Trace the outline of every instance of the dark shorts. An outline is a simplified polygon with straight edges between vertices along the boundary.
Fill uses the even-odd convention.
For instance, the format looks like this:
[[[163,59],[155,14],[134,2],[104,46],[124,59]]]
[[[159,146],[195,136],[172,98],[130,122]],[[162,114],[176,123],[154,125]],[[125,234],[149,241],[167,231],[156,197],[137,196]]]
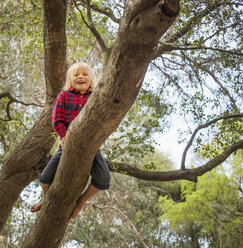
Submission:
[[[91,178],[92,176],[91,183],[92,185],[101,190],[104,190],[109,188],[110,182],[110,173],[107,164],[100,151],[99,149],[97,153],[95,156],[92,167],[91,172]],[[51,184],[54,179],[55,174],[61,157],[62,151],[61,147],[59,147],[59,149],[54,156],[53,156],[44,169],[38,176],[39,181],[44,184]]]

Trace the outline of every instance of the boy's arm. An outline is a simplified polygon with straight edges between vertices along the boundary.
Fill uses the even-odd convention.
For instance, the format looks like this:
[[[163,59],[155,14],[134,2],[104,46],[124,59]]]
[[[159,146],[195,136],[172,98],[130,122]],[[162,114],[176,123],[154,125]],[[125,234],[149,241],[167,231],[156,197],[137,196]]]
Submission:
[[[59,136],[61,140],[65,137],[67,130],[67,129],[64,123],[65,123],[65,97],[64,92],[61,92],[56,99],[53,105],[52,116],[52,124],[54,129]]]

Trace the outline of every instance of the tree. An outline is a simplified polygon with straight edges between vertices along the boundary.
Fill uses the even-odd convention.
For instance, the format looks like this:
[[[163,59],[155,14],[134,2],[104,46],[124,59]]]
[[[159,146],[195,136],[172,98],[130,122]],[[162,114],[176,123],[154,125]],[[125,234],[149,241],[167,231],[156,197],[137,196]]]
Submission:
[[[51,22],[45,21],[45,25],[51,25],[51,28],[45,28],[46,32],[50,29],[55,30],[45,35],[45,54],[46,58],[45,62],[46,92],[46,101],[45,106],[36,123],[26,137],[7,159],[1,169],[0,176],[1,194],[1,218],[0,216],[1,230],[14,203],[25,186],[29,184],[36,176],[36,172],[40,169],[40,164],[44,162],[46,156],[49,152],[54,142],[54,139],[52,135],[51,120],[51,106],[53,101],[60,90],[64,77],[66,69],[66,47],[65,24],[65,19],[66,9],[63,5],[57,6],[58,2],[54,4],[58,13],[58,17],[47,16],[53,20]],[[60,35],[55,36],[56,32]]]
[[[62,247],[68,247],[68,244],[75,247],[87,246],[88,247],[110,247],[116,244],[116,247],[131,246],[142,247],[163,246],[163,238],[168,229],[160,224],[160,219],[161,211],[158,202],[159,196],[168,195],[176,200],[180,195],[179,181],[173,182],[158,182],[144,181],[120,174],[112,174],[112,191],[106,191],[97,195],[90,201],[80,214],[77,219],[73,219],[69,224],[62,242]],[[29,194],[33,195],[36,190],[39,196],[38,183],[31,183],[31,186],[25,189],[21,195],[22,200],[19,200],[15,205],[7,224],[4,229],[5,242],[13,248],[20,246],[34,222],[36,217],[29,212],[29,205],[31,200],[28,196]],[[173,166],[169,159],[164,155],[157,152],[145,156],[144,164],[140,164],[144,168],[148,168],[148,163],[154,162],[153,167],[149,170],[172,170]]]
[[[219,171],[213,171],[200,177],[197,184],[183,181],[181,182],[182,192],[181,194],[182,198],[181,202],[175,202],[167,197],[161,197],[160,204],[162,210],[164,214],[161,218],[169,223],[169,227],[168,242],[171,246],[178,245],[189,247],[200,247],[200,244],[207,244],[211,247],[240,247],[242,244],[241,230],[242,220],[242,193],[238,190],[242,188],[234,178],[234,173],[228,178],[223,168],[217,170]],[[175,243],[169,241],[170,237],[174,237]]]
[[[178,12],[178,1],[159,2],[155,1],[148,2],[144,1],[128,1],[125,6],[124,14],[120,21],[108,10],[103,9],[103,13],[119,24],[119,29],[116,39],[111,47],[106,44],[92,22],[91,8],[102,13],[102,4],[93,4],[89,2],[80,1],[80,5],[85,4],[87,15],[83,20],[97,39],[104,56],[104,64],[99,84],[88,104],[70,128],[67,138],[67,147],[64,151],[62,160],[55,181],[50,190],[39,219],[32,230],[29,239],[23,247],[33,246],[38,247],[32,239],[38,240],[38,235],[34,236],[36,232],[45,237],[45,241],[39,243],[39,245],[50,244],[55,240],[56,247],[61,239],[76,200],[86,183],[92,159],[97,149],[117,126],[133,103],[138,93],[150,60],[174,49],[185,50],[184,47],[178,47],[177,41],[184,36],[206,16],[212,14],[216,10],[226,6],[234,6],[238,4],[218,1],[209,4],[201,2],[196,6],[186,6],[200,12],[191,17],[187,10],[186,14],[190,17],[188,22],[182,22],[181,29],[174,33],[172,28],[158,45],[160,38],[172,24]],[[65,55],[66,43],[65,29],[66,9],[66,2],[52,1],[52,3],[44,2],[44,30],[45,60],[47,91],[47,97],[46,106],[41,117],[32,130],[6,161],[1,170],[1,196],[3,200],[0,204],[3,210],[0,219],[1,226],[3,226],[10,211],[21,190],[36,177],[36,172],[43,163],[53,143],[49,118],[51,103],[60,89],[62,84],[66,67]],[[149,180],[158,180],[187,179],[195,181],[198,176],[213,168],[222,162],[233,152],[242,147],[242,140],[230,146],[222,153],[201,168],[187,169],[183,165],[181,170],[168,172],[149,172],[140,170],[123,163],[114,166],[110,169],[117,171],[126,171],[130,175]],[[79,149],[86,153],[86,157],[81,160],[84,169],[82,174],[75,173],[79,178],[74,178],[71,172],[67,170],[65,163],[73,157],[72,165],[68,168],[78,169],[73,165],[78,158],[72,154],[81,154]],[[233,113],[238,112],[237,104],[225,87],[220,86],[223,94],[227,96],[231,103]],[[181,89],[176,80],[166,72],[162,72],[180,91]],[[186,44],[187,48],[210,50],[211,49],[200,44],[196,47]],[[50,217],[55,205],[61,206],[66,205]],[[239,55],[239,51],[229,51],[222,49],[216,51]],[[55,233],[51,233],[48,228],[52,228],[57,221],[60,225],[55,229]],[[195,75],[188,73],[192,78],[200,79],[200,75],[195,70]],[[64,182],[68,181],[64,188],[60,184],[59,178],[65,178]],[[90,134],[84,137],[81,130],[90,130]],[[45,230],[40,226],[44,222],[44,218],[48,220]],[[191,60],[184,51],[183,59],[187,62]],[[86,128],[90,126],[99,126],[99,131]],[[92,142],[88,148],[83,146],[87,140]],[[8,189],[8,201],[4,201],[5,194]],[[214,78],[219,81],[212,72],[206,71]],[[202,95],[200,94],[191,99],[198,100]],[[84,113],[88,118],[79,125],[83,119]],[[191,64],[201,66],[195,61],[190,61]],[[230,117],[242,117],[241,113]],[[18,178],[17,188],[13,186]],[[76,186],[80,191],[72,191]],[[44,216],[44,211],[50,214]],[[72,185],[67,184],[72,181]]]

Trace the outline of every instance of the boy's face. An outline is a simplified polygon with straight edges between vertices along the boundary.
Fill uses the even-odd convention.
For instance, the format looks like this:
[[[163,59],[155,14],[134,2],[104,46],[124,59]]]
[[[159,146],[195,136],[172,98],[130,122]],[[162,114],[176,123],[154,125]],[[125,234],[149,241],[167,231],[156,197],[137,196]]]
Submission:
[[[81,67],[79,67],[76,72],[73,78],[72,82],[72,86],[76,89],[82,94],[86,93],[89,88],[90,88],[91,84],[91,79],[88,73],[85,68]]]

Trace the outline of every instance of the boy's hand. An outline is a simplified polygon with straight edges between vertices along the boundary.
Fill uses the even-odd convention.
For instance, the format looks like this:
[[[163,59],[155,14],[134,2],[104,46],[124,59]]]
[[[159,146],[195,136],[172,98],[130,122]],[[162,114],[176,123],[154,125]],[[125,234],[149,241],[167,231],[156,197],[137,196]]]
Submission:
[[[64,140],[65,142],[65,137],[61,139],[61,147],[63,150]]]

